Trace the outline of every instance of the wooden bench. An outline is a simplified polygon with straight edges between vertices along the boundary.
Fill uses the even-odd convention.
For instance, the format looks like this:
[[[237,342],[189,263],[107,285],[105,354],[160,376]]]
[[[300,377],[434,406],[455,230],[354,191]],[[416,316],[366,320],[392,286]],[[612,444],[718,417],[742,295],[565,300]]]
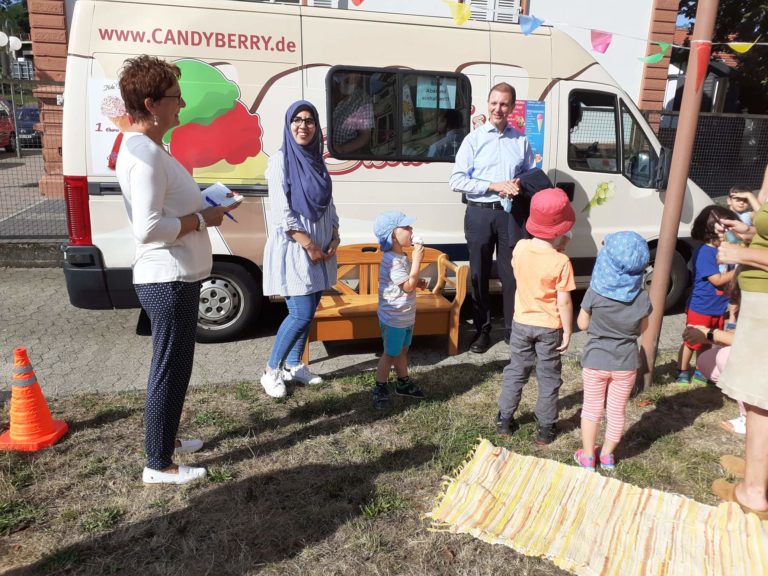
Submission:
[[[381,337],[377,313],[379,267],[382,254],[378,244],[358,244],[339,247],[337,253],[338,274],[335,287],[336,293],[327,294],[322,297],[311,326],[308,340],[303,353],[303,364],[309,364],[309,343],[315,341],[339,341]],[[417,310],[413,335],[435,335],[446,334],[448,338],[448,355],[458,354],[459,322],[460,309],[466,296],[469,267],[465,265],[458,266],[450,261],[445,254],[435,249],[425,247],[423,260],[420,269],[422,273],[431,266],[435,266],[437,277],[430,280],[431,289],[416,291]],[[446,286],[452,287],[455,291],[452,301],[445,297],[443,291]],[[411,248],[405,251],[410,256]]]

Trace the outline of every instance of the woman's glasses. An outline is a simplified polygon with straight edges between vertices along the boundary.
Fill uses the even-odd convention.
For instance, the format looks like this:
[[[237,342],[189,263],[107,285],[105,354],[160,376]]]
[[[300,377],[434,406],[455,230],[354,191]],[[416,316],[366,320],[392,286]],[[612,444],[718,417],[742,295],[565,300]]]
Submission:
[[[291,122],[294,126],[298,127],[302,125],[302,122],[308,129],[313,127],[317,124],[313,118],[302,118],[297,116],[292,119]]]

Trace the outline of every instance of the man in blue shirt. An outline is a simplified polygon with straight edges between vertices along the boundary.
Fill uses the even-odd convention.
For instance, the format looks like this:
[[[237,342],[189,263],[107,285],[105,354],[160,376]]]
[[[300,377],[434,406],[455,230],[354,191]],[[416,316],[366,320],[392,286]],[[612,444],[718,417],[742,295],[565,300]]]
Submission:
[[[463,141],[457,153],[449,184],[454,191],[464,193],[467,206],[464,225],[470,260],[471,288],[476,336],[470,347],[470,352],[483,353],[491,346],[490,337],[491,321],[489,295],[489,283],[494,250],[496,254],[498,276],[502,283],[506,341],[511,330],[516,286],[511,263],[512,246],[525,234],[520,225],[509,215],[510,206],[520,192],[520,183],[516,175],[535,167],[534,157],[526,137],[510,127],[507,118],[512,111],[516,100],[515,88],[506,83],[499,83],[491,89],[488,99],[488,121],[468,135]]]

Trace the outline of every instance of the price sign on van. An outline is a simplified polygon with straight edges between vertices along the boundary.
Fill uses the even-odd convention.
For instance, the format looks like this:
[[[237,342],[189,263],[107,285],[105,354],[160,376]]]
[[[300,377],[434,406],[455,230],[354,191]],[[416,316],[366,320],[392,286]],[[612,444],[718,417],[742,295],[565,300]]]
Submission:
[[[417,82],[417,101],[416,106],[419,108],[430,108],[451,109],[455,108],[456,96],[456,80],[452,78],[442,78],[439,83],[437,77],[423,76],[419,76]],[[439,92],[439,107],[438,104],[438,90]]]

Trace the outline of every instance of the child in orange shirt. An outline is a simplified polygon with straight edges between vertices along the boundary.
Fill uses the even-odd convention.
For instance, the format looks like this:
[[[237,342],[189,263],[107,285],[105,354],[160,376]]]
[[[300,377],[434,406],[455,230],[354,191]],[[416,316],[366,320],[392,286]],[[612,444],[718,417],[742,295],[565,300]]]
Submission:
[[[511,361],[504,369],[496,424],[498,433],[505,437],[518,428],[513,416],[519,405],[523,389],[535,364],[539,390],[535,413],[538,423],[537,445],[547,445],[554,441],[558,394],[562,384],[561,373],[562,364],[561,357],[567,350],[572,332],[573,311],[570,291],[575,289],[574,273],[569,258],[558,250],[562,238],[572,227],[575,221],[575,214],[564,191],[556,188],[541,190],[532,197],[526,228],[532,239],[520,240],[513,251],[512,262],[517,283],[513,323],[510,338]]]

